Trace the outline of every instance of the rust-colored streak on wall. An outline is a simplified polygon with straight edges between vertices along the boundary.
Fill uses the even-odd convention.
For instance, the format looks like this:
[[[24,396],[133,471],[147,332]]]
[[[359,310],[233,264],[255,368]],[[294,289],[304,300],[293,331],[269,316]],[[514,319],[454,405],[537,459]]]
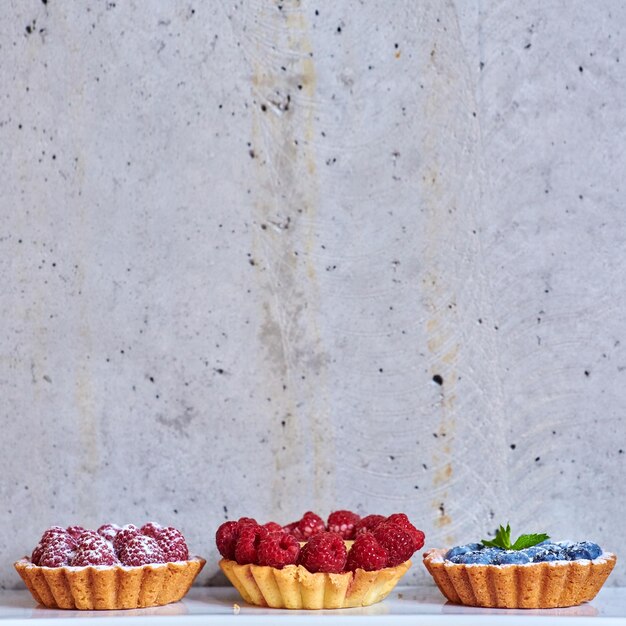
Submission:
[[[252,69],[253,127],[250,155],[254,172],[253,214],[254,218],[253,261],[264,297],[262,302],[263,320],[259,337],[264,350],[265,360],[260,363],[271,396],[279,400],[270,424],[276,469],[271,490],[275,509],[283,511],[285,494],[298,490],[307,506],[326,507],[332,490],[333,448],[326,393],[326,356],[317,320],[320,307],[318,277],[312,253],[316,235],[316,218],[319,188],[314,146],[316,74],[306,18],[298,2],[286,2],[279,11],[274,5],[260,6],[255,16],[260,36],[244,45]],[[301,463],[308,463],[312,469],[306,479],[294,479]]]

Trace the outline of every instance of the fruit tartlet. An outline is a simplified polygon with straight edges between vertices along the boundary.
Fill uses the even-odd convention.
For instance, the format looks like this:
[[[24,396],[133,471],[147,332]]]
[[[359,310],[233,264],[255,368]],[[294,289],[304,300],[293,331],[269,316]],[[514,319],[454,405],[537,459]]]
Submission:
[[[500,526],[494,539],[454,547],[448,550],[433,549],[424,553],[423,562],[442,593],[450,602],[472,606],[504,608],[551,608],[575,606],[591,600],[595,597],[614,567],[617,557],[609,552],[604,552],[597,544],[586,541],[577,542],[553,541],[545,534],[523,535],[511,543],[510,527],[507,523],[507,527]]]
[[[152,521],[139,528],[131,524],[121,527],[114,524],[106,524],[94,531],[77,526],[65,528],[54,526],[46,530],[29,558],[25,557],[13,564],[36,601],[49,608],[90,610],[111,609],[130,609],[164,605],[181,600],[206,562],[201,557],[190,557],[184,536],[174,526],[162,527]]]
[[[283,526],[273,522],[260,524],[250,517],[223,523],[216,532],[216,545],[223,558],[219,563],[221,569],[246,602],[258,606],[292,609],[329,609],[366,606],[379,602],[387,596],[411,565],[410,557],[424,545],[424,533],[413,526],[405,514],[397,513],[390,516],[372,515],[361,518],[351,511],[340,510],[330,514],[327,523],[315,513],[307,512],[299,521]]]

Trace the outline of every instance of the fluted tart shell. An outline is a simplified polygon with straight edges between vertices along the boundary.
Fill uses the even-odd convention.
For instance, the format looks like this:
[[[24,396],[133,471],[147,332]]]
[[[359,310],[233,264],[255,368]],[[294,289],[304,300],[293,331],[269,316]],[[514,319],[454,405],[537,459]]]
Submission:
[[[397,566],[374,571],[357,570],[339,573],[311,573],[300,565],[288,565],[281,569],[250,564],[241,565],[232,560],[222,559],[218,564],[245,602],[258,606],[285,609],[334,609],[367,606],[381,601],[387,596],[410,567],[411,562],[407,561]]]
[[[522,564],[491,565],[475,564],[455,564],[444,559],[447,550],[434,549],[423,553],[424,564],[442,593],[450,602],[471,606],[497,608],[551,608],[575,606],[593,599],[609,576],[616,562],[616,556],[611,553],[604,553],[594,560],[557,561]]]
[[[165,605],[180,600],[188,591],[194,580],[205,564],[205,560],[199,557],[195,557],[190,560],[132,567],[120,566],[44,567],[34,565],[27,559],[18,560],[14,565],[36,602],[50,608],[90,610],[132,609]]]

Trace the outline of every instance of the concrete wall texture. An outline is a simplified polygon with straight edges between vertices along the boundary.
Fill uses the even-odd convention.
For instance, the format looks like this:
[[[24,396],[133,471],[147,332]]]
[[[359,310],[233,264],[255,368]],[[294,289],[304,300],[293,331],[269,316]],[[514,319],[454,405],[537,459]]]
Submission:
[[[21,586],[10,564],[31,549],[43,530],[51,524],[160,521],[181,527],[194,551],[210,559],[200,583],[220,583],[212,534],[224,519],[246,515],[288,523],[305,511],[350,508],[362,513],[405,511],[426,532],[428,548],[479,539],[507,520],[520,532],[548,532],[557,538],[592,539],[619,553],[625,536],[626,270],[624,200],[626,102],[625,6],[624,2],[469,0],[200,2],[192,0],[62,2],[58,0],[6,0],[0,19],[1,327],[0,585]],[[417,558],[408,581],[425,582],[428,576]],[[623,561],[609,581],[626,585]]]

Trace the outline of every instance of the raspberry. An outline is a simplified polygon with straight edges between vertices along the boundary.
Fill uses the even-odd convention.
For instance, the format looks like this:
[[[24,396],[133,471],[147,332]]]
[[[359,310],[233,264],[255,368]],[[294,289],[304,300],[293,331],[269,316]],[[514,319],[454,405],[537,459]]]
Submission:
[[[68,565],[73,555],[76,546],[76,542],[68,532],[64,529],[57,526],[47,529],[43,534],[40,542],[34,550],[31,559],[34,564],[47,567],[58,567]]]
[[[102,546],[106,547],[107,549],[112,550],[112,545],[94,531],[85,531],[81,536],[76,548],[76,550],[81,550],[85,549],[89,550],[93,549],[97,549]]]
[[[374,537],[378,542],[388,553],[387,567],[394,567],[408,560],[415,551],[413,538],[410,533],[395,524],[387,522],[383,522],[376,527],[373,533]]]
[[[360,521],[356,523],[356,527],[355,536],[362,532],[368,531],[372,532],[378,525],[386,519],[383,515],[372,514],[364,517],[360,519]]]
[[[240,532],[244,527],[249,526],[256,527],[260,525],[252,518],[243,517],[236,521],[228,521],[222,524],[218,529],[216,533],[216,543],[218,550],[223,557],[230,560],[236,560],[235,554],[238,537]]]
[[[413,539],[415,550],[418,550],[422,548],[424,544],[424,540],[425,536],[423,532],[412,525],[405,513],[395,513],[388,517],[385,521],[395,524],[409,533]]]
[[[155,531],[156,535],[154,538],[157,542],[163,553],[166,562],[185,561],[189,559],[189,552],[184,537],[180,531],[173,527],[169,527],[161,528]]]
[[[66,528],[66,532],[73,538],[76,540],[78,540],[80,536],[84,533],[86,529],[81,526],[75,525],[76,526],[71,526]]]
[[[280,569],[287,565],[296,564],[300,551],[300,547],[299,543],[293,536],[283,532],[281,535],[275,534],[271,534],[267,537],[259,542],[257,553],[257,564],[264,565]]]
[[[103,539],[96,531],[92,530],[83,530],[83,532],[77,537],[75,539],[77,545],[77,549],[81,548],[85,543],[89,542],[94,539]]]
[[[59,567],[69,565],[73,555],[73,551],[67,542],[58,542],[57,544],[51,543],[43,550],[37,564],[43,567]]]
[[[360,520],[360,516],[350,511],[344,510],[340,510],[331,513],[328,519],[328,531],[332,532],[336,532],[342,536],[346,540],[354,539],[356,523]]]
[[[115,524],[104,524],[98,528],[97,533],[107,540],[112,542],[115,537],[122,528]]]
[[[154,563],[163,563],[165,560],[163,553],[157,542],[153,538],[143,535],[137,533],[126,541],[119,552],[119,559],[123,565],[130,566],[139,566]]]
[[[44,543],[43,545],[40,541],[34,549],[31,555],[31,562],[35,565],[39,565],[40,560],[45,548]]]
[[[123,527],[116,535],[113,540],[113,546],[116,554],[119,555],[124,545],[132,538],[140,534],[136,526],[132,524],[128,524]]]
[[[51,552],[50,550],[58,552],[60,551],[69,553],[74,551],[76,547],[76,544],[72,537],[64,531],[61,533],[49,533],[45,532],[40,542],[33,551],[31,557],[31,562],[36,565],[40,564],[40,561],[45,551]]]
[[[162,527],[157,523],[153,522],[149,522],[141,526],[140,533],[144,535],[149,536],[155,539],[158,532]]]
[[[234,560],[235,558],[235,551],[239,528],[238,522],[232,521],[227,521],[221,525],[216,532],[216,544],[219,552],[225,559]]]
[[[341,535],[331,532],[322,532],[312,537],[300,551],[299,564],[306,568],[309,572],[314,573],[319,572],[338,573],[345,570],[347,555],[347,551]]]
[[[372,533],[366,531],[359,534],[348,553],[346,569],[352,571],[359,569],[367,571],[373,571],[382,569],[386,567],[388,559],[388,553],[378,542]]]
[[[92,565],[105,565],[110,566],[119,562],[113,551],[109,542],[99,535],[93,536],[86,536],[83,532],[81,543],[71,561],[71,565],[78,567]]]
[[[75,540],[65,529],[58,526],[54,526],[47,529],[43,534],[39,542],[45,545],[51,540],[55,540],[62,538],[66,541],[72,546],[75,546],[76,542]]]
[[[41,542],[45,542],[48,538],[54,535],[64,535],[64,536],[69,534],[66,529],[59,526],[53,526],[45,530],[41,538]]]
[[[299,541],[303,541],[304,539],[301,532],[299,528],[299,521],[295,521],[283,527],[283,531],[295,537]]]
[[[242,527],[240,527],[235,550],[235,560],[241,565],[250,563],[257,564],[257,552],[260,541],[269,536],[268,530],[258,524],[255,526],[250,524],[246,524]]]
[[[305,541],[318,534],[326,531],[326,527],[324,522],[321,517],[310,511],[308,511],[303,516],[298,525],[298,528],[302,536]]]
[[[263,523],[263,527],[267,529],[269,533],[278,533],[282,535],[284,531],[281,525],[275,522],[271,521],[264,524]]]
[[[242,527],[245,525],[254,525],[254,526],[258,525],[258,523],[254,518],[242,517],[241,516],[237,522],[240,527]]]

